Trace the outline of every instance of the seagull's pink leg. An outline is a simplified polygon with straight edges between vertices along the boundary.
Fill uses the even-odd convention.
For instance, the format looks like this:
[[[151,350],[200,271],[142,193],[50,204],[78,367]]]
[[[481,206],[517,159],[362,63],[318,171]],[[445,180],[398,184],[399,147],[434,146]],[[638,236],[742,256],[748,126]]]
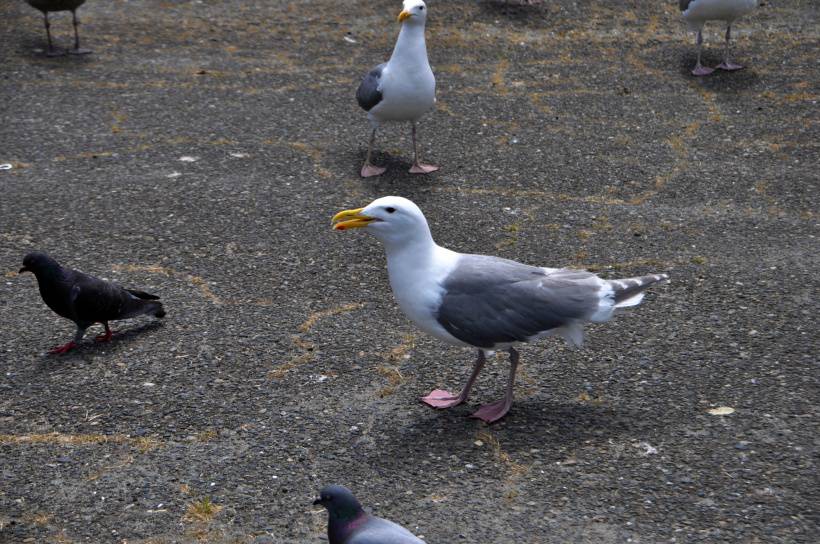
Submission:
[[[439,170],[439,166],[420,163],[416,135],[416,123],[412,121],[412,137],[414,149],[414,161],[413,165],[408,172],[415,174],[427,174]]]
[[[376,128],[372,129],[370,140],[368,144],[368,149],[365,162],[362,167],[360,175],[364,178],[376,176],[383,174],[386,170],[386,168],[376,166],[371,163],[372,148],[375,140],[376,132]]]
[[[733,63],[729,60],[730,47],[731,31],[731,25],[727,25],[727,28],[725,38],[726,40],[723,61],[715,68],[727,71],[733,71],[745,68],[741,65]]]
[[[702,66],[701,62],[702,44],[703,40],[702,35],[702,29],[698,31],[696,43],[697,43],[697,61],[695,66],[693,70],[692,69],[692,74],[696,76],[703,76],[708,75],[714,72],[714,69]]]
[[[436,408],[448,408],[460,404],[466,400],[475,381],[486,361],[485,355],[483,350],[479,350],[478,356],[471,374],[461,393],[454,395],[448,391],[437,389],[421,399],[425,403]]]
[[[517,367],[519,362],[519,356],[517,351],[512,348],[509,349],[511,367],[506,392],[504,398],[498,401],[483,406],[470,416],[477,418],[489,423],[495,422],[503,417],[508,412],[512,405],[513,399],[513,389]]]
[[[106,342],[110,341],[113,336],[113,333],[109,327],[108,322],[102,322],[105,328],[105,333],[95,337],[96,342]]]

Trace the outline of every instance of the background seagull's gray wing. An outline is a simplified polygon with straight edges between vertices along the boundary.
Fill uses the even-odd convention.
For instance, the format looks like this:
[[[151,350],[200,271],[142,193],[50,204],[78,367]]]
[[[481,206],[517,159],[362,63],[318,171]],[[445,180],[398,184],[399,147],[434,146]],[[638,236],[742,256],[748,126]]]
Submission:
[[[474,346],[489,349],[498,344],[526,341],[550,330],[588,319],[599,309],[605,283],[590,272],[570,269],[544,269],[494,257],[477,255],[463,255],[443,284],[444,293],[437,315],[438,322],[453,336]]]
[[[379,88],[382,72],[388,63],[382,63],[374,68],[364,77],[357,90],[356,94],[356,98],[359,104],[365,111],[369,111],[381,101],[383,96]]]

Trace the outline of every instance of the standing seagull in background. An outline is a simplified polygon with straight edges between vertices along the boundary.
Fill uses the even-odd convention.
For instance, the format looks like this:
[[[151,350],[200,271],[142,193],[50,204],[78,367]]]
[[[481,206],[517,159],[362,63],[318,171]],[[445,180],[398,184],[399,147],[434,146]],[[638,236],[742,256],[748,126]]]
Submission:
[[[158,296],[136,290],[126,289],[114,284],[69,268],[62,267],[58,262],[43,252],[34,252],[26,255],[19,273],[32,272],[37,279],[41,295],[47,306],[60,316],[74,321],[77,327],[77,331],[73,340],[49,351],[54,354],[63,354],[76,347],[83,337],[87,328],[95,323],[101,323],[105,328],[105,333],[96,337],[98,342],[108,342],[113,335],[107,321],[130,318],[145,314],[150,314],[158,318],[165,317],[165,312]]]
[[[753,10],[757,5],[757,0],[679,0],[679,6],[683,16],[692,30],[697,31],[697,62],[691,73],[696,76],[704,76],[710,74],[715,70],[701,65],[701,56],[703,39],[702,32],[705,22],[709,20],[721,20],[726,22],[725,46],[723,61],[716,68],[731,71],[742,69],[743,66],[732,63],[729,59],[731,32],[731,24],[738,18]]]
[[[78,31],[79,24],[76,14],[76,9],[84,4],[85,0],[26,0],[30,5],[43,13],[45,26],[47,32],[48,46],[47,56],[59,56],[65,54],[54,49],[50,32],[50,24],[48,16],[48,12],[65,11],[71,11],[72,13],[75,38],[74,50],[68,50],[68,53],[78,55],[91,53],[90,50],[80,48],[80,43]]]
[[[436,171],[440,167],[420,163],[416,133],[416,123],[435,104],[435,78],[428,61],[424,32],[427,12],[425,3],[420,0],[404,0],[404,8],[398,16],[398,21],[403,23],[390,60],[374,68],[363,79],[356,93],[357,102],[367,113],[372,127],[366,159],[361,171],[362,178],[380,175],[387,169],[371,164],[371,156],[377,130],[383,121],[409,121],[412,126],[412,137],[414,149],[414,163],[408,172],[416,174],[425,174]]]
[[[364,208],[342,211],[332,218],[335,229],[366,228],[385,245],[390,283],[395,297],[404,313],[424,331],[450,344],[478,348],[478,358],[463,390],[457,395],[441,390],[435,390],[421,400],[435,408],[448,408],[464,402],[488,355],[498,350],[508,350],[511,366],[505,398],[482,407],[472,415],[489,423],[502,418],[512,406],[514,382],[519,356],[513,345],[557,334],[576,347],[583,343],[583,325],[587,322],[603,322],[609,320],[617,309],[639,305],[647,288],[669,278],[665,273],[618,280],[604,280],[587,271],[536,267],[492,256],[461,254],[439,246],[434,242],[424,215],[414,203],[404,198],[391,196],[378,199]]]
[[[402,526],[388,520],[375,516],[366,513],[351,491],[343,486],[333,485],[323,488],[320,492],[320,496],[312,504],[324,506],[328,512],[328,538],[329,544],[424,544],[424,542]]]

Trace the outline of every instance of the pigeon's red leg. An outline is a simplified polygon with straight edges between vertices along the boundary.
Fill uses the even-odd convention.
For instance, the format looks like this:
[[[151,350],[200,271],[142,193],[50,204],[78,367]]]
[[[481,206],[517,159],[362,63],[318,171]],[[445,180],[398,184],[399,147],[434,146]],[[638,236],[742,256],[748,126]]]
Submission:
[[[75,45],[73,50],[68,51],[69,54],[78,55],[82,55],[91,53],[91,51],[87,49],[82,49],[80,46],[80,41],[78,31],[79,22],[78,22],[75,10],[72,10],[73,23],[75,36]]]
[[[483,350],[479,350],[479,354],[470,377],[464,388],[457,396],[447,391],[437,389],[421,399],[424,403],[436,408],[448,408],[460,404],[466,400],[472,387],[486,360]]]
[[[68,352],[77,346],[77,345],[73,340],[63,345],[50,349],[49,352],[51,354],[64,354]]]
[[[488,423],[494,422],[502,418],[508,412],[512,405],[513,399],[513,389],[516,372],[519,360],[518,352],[511,347],[509,351],[511,368],[506,391],[504,398],[498,401],[483,406],[471,416],[482,420]]]
[[[95,337],[96,342],[107,342],[111,340],[113,333],[109,327],[108,322],[102,322],[105,328],[105,333]]]

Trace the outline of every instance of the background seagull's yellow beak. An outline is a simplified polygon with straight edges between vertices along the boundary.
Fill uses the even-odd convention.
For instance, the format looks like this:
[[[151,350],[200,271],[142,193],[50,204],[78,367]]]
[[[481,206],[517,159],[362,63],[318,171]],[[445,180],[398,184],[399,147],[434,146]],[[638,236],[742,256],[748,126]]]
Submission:
[[[405,10],[404,10],[398,15],[397,19],[400,23],[404,21],[408,18],[412,16],[413,15],[409,12]]]
[[[352,228],[363,228],[376,219],[361,214],[364,208],[358,208],[360,209],[345,210],[338,213],[332,218],[332,223],[334,230],[344,230]]]

